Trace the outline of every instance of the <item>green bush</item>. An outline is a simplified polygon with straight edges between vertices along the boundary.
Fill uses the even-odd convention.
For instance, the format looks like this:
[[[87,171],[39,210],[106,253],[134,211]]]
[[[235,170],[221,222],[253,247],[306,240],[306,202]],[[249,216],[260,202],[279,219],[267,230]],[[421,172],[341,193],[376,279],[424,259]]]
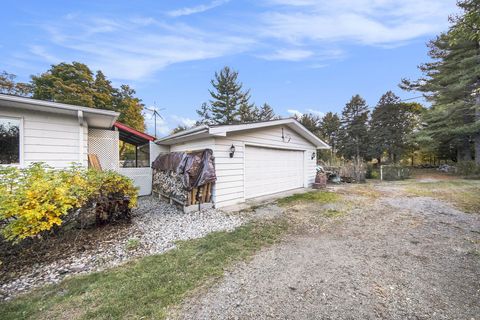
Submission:
[[[457,174],[464,176],[475,176],[480,175],[480,166],[479,166],[473,161],[462,161],[457,163]]]
[[[95,211],[103,215],[105,211],[112,212],[108,206],[108,201],[128,197],[130,209],[136,204],[137,192],[130,179],[111,171],[104,172],[74,167],[62,170],[55,170],[41,163],[36,163],[24,169],[9,167],[0,168],[0,232],[7,240],[17,242],[29,237],[33,237],[43,232],[61,225],[67,216],[83,206],[94,203],[96,207],[101,207]]]
[[[380,177],[380,175],[377,167],[376,167],[371,163],[367,163],[366,170],[366,178],[369,179],[379,179]]]
[[[383,180],[391,181],[392,180],[401,180],[409,178],[411,174],[411,170],[410,168],[398,165],[382,165],[381,168],[382,172]]]

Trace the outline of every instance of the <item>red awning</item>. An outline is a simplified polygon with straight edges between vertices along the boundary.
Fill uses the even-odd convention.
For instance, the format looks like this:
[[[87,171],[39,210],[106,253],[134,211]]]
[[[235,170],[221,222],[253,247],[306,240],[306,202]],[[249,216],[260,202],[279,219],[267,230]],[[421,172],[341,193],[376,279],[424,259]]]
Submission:
[[[120,134],[120,140],[134,145],[137,146],[142,145],[155,140],[155,137],[139,131],[119,122],[115,122],[113,127],[117,128]]]

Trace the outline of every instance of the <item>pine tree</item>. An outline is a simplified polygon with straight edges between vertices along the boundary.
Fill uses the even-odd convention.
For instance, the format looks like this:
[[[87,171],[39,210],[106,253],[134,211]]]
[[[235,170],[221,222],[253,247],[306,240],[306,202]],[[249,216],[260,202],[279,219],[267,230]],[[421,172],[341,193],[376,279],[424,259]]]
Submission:
[[[212,124],[212,121],[210,112],[210,108],[206,102],[203,102],[199,110],[198,108],[196,111],[197,114],[200,118],[200,120],[196,122],[196,125],[206,124],[207,125]]]
[[[351,99],[345,106],[342,112],[339,141],[339,151],[345,158],[358,160],[366,158],[367,154],[368,136],[368,107],[365,100],[358,94],[351,98]]]
[[[298,121],[307,129],[318,137],[320,137],[320,130],[321,118],[318,116],[310,113],[307,113],[300,116],[296,115],[293,117]]]
[[[425,131],[426,136],[430,137],[431,141],[441,146],[448,144],[457,149],[457,160],[468,160],[472,159],[470,142],[473,138],[475,145],[475,160],[480,166],[480,62],[480,6],[480,0],[465,0],[458,3],[459,7],[463,10],[463,14],[450,18],[452,24],[448,32],[442,34],[429,43],[429,55],[433,62],[423,64],[419,67],[425,76],[415,82],[403,79],[401,87],[408,90],[417,90],[424,93],[425,97],[430,101],[432,106],[425,116],[425,120],[428,125]]]
[[[420,117],[423,107],[416,103],[402,103],[399,97],[389,90],[380,99],[372,113],[370,124],[370,155],[381,161],[382,154],[387,153],[391,161],[395,163],[410,149],[410,136],[414,130],[419,128],[420,124]]]
[[[253,105],[248,103],[243,103],[239,106],[238,111],[238,119],[239,123],[246,123],[251,122],[258,121],[258,117],[259,109]]]
[[[266,103],[264,103],[262,107],[258,110],[258,116],[257,120],[260,121],[266,121],[275,119],[277,117],[274,112],[274,111],[271,106]]]
[[[337,114],[332,112],[328,112],[322,119],[320,125],[319,131],[322,138],[332,147],[332,152],[335,156],[337,148],[338,140],[340,130],[340,119]]]
[[[244,92],[242,90],[242,84],[238,80],[238,72],[233,70],[226,66],[219,72],[215,72],[215,78],[210,81],[214,89],[209,91],[212,98],[210,102],[210,108],[212,119],[215,124],[229,124],[238,123],[239,119],[238,114],[240,106],[245,106],[249,105],[250,94],[248,90]]]

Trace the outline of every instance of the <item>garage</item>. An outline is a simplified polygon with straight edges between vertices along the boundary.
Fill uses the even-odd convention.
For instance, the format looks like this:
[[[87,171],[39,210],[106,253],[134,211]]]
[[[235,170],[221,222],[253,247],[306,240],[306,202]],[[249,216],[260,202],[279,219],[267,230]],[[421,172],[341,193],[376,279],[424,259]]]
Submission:
[[[245,198],[252,198],[260,196],[279,192],[303,187],[304,179],[304,152],[296,150],[288,150],[251,146],[246,146],[245,151]]]
[[[248,199],[311,186],[315,179],[318,149],[329,149],[328,145],[308,130],[295,119],[290,118],[257,122],[236,124],[214,125],[205,124],[173,134],[157,140],[156,144],[161,148],[161,152],[189,152],[209,149],[213,152],[216,179],[212,187],[212,201],[216,209],[242,203]]]

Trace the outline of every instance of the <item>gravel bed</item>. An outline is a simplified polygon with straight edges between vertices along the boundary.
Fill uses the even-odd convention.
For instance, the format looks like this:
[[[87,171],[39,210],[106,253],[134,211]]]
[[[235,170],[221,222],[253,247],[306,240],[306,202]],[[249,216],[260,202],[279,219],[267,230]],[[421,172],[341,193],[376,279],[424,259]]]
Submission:
[[[480,219],[478,215],[466,214],[441,201],[425,197],[402,197],[400,185],[389,185],[392,189],[377,201],[364,202],[327,228],[291,235],[281,243],[262,250],[250,261],[240,263],[225,272],[225,277],[212,287],[201,290],[186,301],[170,315],[170,319],[396,319],[480,319],[480,260],[478,256],[480,241]],[[305,215],[318,211],[318,206],[304,206],[299,209]],[[396,194],[390,194],[395,189]]]
[[[99,271],[119,265],[136,258],[149,255],[162,253],[175,247],[175,240],[185,240],[203,237],[211,232],[225,230],[230,231],[247,221],[247,217],[236,214],[227,214],[219,210],[212,209],[186,214],[179,211],[175,206],[162,202],[152,197],[139,198],[138,208],[134,209],[132,222],[126,229],[99,239],[90,245],[83,246],[82,251],[72,250],[63,258],[45,263],[40,262],[27,266],[21,266],[20,270],[6,270],[12,275],[9,279],[0,284],[0,299],[6,300],[37,287],[53,283],[57,283],[69,275],[82,274]],[[115,232],[115,228],[110,228],[111,232]]]

